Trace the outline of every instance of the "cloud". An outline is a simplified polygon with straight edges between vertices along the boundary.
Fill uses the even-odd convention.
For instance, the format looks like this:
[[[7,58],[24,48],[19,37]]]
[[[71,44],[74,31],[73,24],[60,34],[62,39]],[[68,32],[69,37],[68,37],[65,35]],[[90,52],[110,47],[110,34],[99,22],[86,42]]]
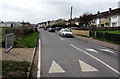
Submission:
[[[0,0],[0,20],[7,21],[11,20],[18,21],[23,21],[21,20],[29,21],[33,23],[37,23],[38,22],[52,20],[60,18],[67,19],[69,19],[70,13],[70,7],[73,6],[73,17],[78,17],[84,13],[87,12],[96,13],[98,11],[103,11],[109,8],[109,7],[114,8],[117,6],[117,2],[107,2],[108,1],[104,2],[95,2],[95,0],[89,0],[91,1],[85,0],[63,0],[65,1],[61,0],[48,0],[50,1],[46,0]],[[114,0],[116,1],[118,0]]]
[[[39,0],[39,2],[118,2],[120,0]]]

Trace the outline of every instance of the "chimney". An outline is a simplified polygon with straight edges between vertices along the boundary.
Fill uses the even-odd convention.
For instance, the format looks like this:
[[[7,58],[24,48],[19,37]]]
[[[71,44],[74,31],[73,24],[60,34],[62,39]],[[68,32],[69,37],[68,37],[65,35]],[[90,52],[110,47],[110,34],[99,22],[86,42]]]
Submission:
[[[109,12],[113,11],[112,10],[112,8],[109,8]]]
[[[100,12],[100,11],[98,11],[97,13],[99,16]]]

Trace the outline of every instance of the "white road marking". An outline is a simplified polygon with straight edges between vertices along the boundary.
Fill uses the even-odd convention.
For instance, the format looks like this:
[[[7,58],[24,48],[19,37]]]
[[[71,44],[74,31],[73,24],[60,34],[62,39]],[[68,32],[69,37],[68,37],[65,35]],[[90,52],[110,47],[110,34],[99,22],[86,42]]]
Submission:
[[[86,63],[80,60],[79,61],[80,65],[83,72],[90,72],[99,71],[97,69]]]
[[[65,39],[61,38],[59,39],[63,40]]]
[[[101,60],[94,56],[79,48],[71,44],[71,46],[78,50],[83,52],[96,60],[103,64],[109,68],[113,71],[120,75],[120,72],[110,66]]]
[[[108,49],[101,49],[99,50],[106,51],[112,53],[116,53]]]
[[[101,48],[105,48],[105,47],[98,45],[92,44],[94,45]]]
[[[91,51],[97,53],[98,53],[96,50],[92,49],[87,49],[85,50]]]
[[[41,73],[41,43],[39,38],[39,48],[38,61],[38,68],[37,75],[37,79],[40,79],[41,75],[40,71]]]
[[[52,61],[52,63],[48,73],[65,73],[65,71],[54,61]]]

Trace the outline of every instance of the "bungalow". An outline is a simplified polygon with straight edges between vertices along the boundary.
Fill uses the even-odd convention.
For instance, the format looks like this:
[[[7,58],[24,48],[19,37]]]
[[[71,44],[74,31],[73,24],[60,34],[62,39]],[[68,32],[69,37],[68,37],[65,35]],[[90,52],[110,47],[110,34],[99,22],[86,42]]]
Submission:
[[[0,27],[19,27],[23,25],[19,22],[10,21],[8,22],[3,22],[3,20],[0,24]]]

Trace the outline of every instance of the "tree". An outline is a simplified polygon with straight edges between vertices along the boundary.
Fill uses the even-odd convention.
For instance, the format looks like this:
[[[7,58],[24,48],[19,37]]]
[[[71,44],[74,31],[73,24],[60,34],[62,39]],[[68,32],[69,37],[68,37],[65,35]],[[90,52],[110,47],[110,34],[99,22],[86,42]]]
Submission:
[[[91,22],[94,17],[95,16],[90,13],[85,13],[81,16],[80,16],[79,20],[81,25],[85,25],[86,27],[90,27],[91,26]]]

